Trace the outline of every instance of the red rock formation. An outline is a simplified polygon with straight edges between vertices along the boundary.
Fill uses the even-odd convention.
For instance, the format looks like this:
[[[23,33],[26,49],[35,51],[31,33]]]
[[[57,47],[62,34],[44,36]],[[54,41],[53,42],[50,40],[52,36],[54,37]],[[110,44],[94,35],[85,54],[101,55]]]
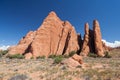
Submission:
[[[95,53],[99,56],[103,57],[104,56],[104,52],[108,51],[108,47],[104,44],[103,45],[102,38],[102,37],[99,24],[97,20],[94,20],[93,23],[93,30],[90,30],[89,27],[88,23],[86,24],[85,25],[85,33],[83,43],[82,49],[80,55],[87,56],[89,52],[90,53],[91,51],[91,53]]]
[[[82,62],[83,59],[81,58],[83,57],[76,54],[75,53],[72,57],[73,59],[81,64],[83,64],[83,60]]]
[[[67,21],[65,22],[61,21],[54,12],[51,12],[44,21],[40,28],[37,31],[36,37],[35,38],[31,45],[31,50],[32,54],[36,57],[37,56],[48,56],[53,54],[54,55],[62,55],[64,53],[70,53],[68,52],[75,50],[73,51],[77,51],[79,48],[78,44],[77,43],[77,36],[75,31],[71,24]],[[71,47],[72,45],[72,49]],[[74,44],[71,44],[72,43]]]
[[[94,35],[95,49],[95,53],[99,54],[98,55],[103,57],[104,56],[104,52],[103,48],[102,39],[100,28],[99,24],[97,20],[94,20],[93,23],[93,27]]]
[[[29,52],[30,56],[32,54],[34,58],[38,57],[39,56],[44,56],[48,57],[50,55],[56,55],[69,54],[69,52],[74,51],[80,50],[79,49],[79,44],[78,46],[77,36],[76,32],[74,28],[68,21],[64,22],[59,19],[55,13],[56,12],[51,12],[45,19],[42,24],[34,33],[32,32],[28,33],[19,43],[18,45],[14,47],[9,50],[9,54],[14,54],[18,53],[23,54],[27,56],[29,55],[27,55]]]
[[[89,36],[90,38],[89,33],[89,26],[87,22],[85,25],[85,33],[83,43],[82,50],[80,54],[84,56],[87,56],[90,51],[89,40],[90,40]]]
[[[89,52],[92,52],[98,54],[100,56],[104,56],[104,53],[106,49],[107,51],[107,47],[103,44],[101,39],[102,39],[101,35],[100,28],[98,21],[94,20],[93,25],[93,30],[90,30],[89,27],[88,23],[86,24],[85,25],[85,32],[84,39],[82,42],[81,36],[77,34],[73,26],[67,21],[63,22],[65,21],[60,20],[58,16],[57,16],[55,12],[51,12],[45,19],[40,27],[35,31],[31,31],[24,37],[19,41],[18,45],[17,45],[13,47],[9,48],[9,52],[7,52],[11,55],[17,54],[21,54],[25,55],[26,59],[30,59],[32,57],[37,58],[35,57],[44,56],[48,57],[50,55],[67,55],[72,51],[76,51],[74,52],[80,53],[81,51],[81,55],[87,56]]]
[[[35,36],[36,32],[30,31],[31,32],[27,32],[29,33],[19,41],[18,45],[10,47],[9,50],[9,54],[13,55],[16,54],[22,54],[26,52],[29,46],[33,40]]]
[[[66,64],[67,66],[71,68],[75,68],[79,66],[81,66],[81,64],[77,61],[70,57],[71,58],[66,59],[62,61],[62,64]]]

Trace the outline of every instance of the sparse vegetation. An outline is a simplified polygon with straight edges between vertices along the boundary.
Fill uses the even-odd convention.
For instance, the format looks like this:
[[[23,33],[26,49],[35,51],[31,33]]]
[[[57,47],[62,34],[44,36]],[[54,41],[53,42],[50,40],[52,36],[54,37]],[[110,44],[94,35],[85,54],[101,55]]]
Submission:
[[[36,58],[38,59],[45,59],[45,56],[40,56],[38,57]]]
[[[71,51],[69,54],[69,57],[71,57],[75,54],[77,53],[75,51]]]
[[[111,57],[108,51],[103,54],[105,54],[104,58],[111,58],[112,56]]]
[[[8,52],[8,50],[3,50],[5,51],[0,51],[0,57],[1,57],[7,54]]]
[[[89,53],[88,56],[89,57],[97,58],[99,56],[97,54],[93,53]]]
[[[64,56],[65,55],[51,55],[47,58],[51,58],[54,59],[54,63],[57,64],[61,62],[63,60]]]
[[[101,57],[94,53],[89,53],[88,55],[89,57],[98,58],[100,57],[101,59]],[[110,52],[105,52],[104,54],[106,55],[102,58],[111,58],[111,57],[109,53]]]
[[[56,56],[54,59],[54,63],[56,64],[60,63],[63,59],[63,56]]]
[[[24,55],[20,54],[17,54],[13,55],[8,55],[7,58],[12,59],[16,58],[17,59],[24,59],[25,58]]]
[[[12,80],[17,79],[15,80],[22,79],[26,76],[28,80],[120,80],[120,50],[113,50],[115,51],[111,51],[106,55],[110,55],[113,57],[109,58],[100,58],[97,56],[96,58],[92,57],[87,57],[83,58],[85,64],[78,66],[74,68],[69,67],[67,64],[60,64],[63,59],[64,61],[65,57],[66,56],[57,56],[53,55],[49,56],[52,58],[43,59],[40,56],[39,59],[30,60],[18,59],[10,59],[3,57],[4,58],[0,58],[0,79],[5,80]],[[105,55],[107,53],[106,51]],[[91,54],[93,54],[92,52]],[[67,56],[69,56],[68,54]]]
[[[51,55],[47,58],[52,58],[52,59],[56,57],[56,55]]]

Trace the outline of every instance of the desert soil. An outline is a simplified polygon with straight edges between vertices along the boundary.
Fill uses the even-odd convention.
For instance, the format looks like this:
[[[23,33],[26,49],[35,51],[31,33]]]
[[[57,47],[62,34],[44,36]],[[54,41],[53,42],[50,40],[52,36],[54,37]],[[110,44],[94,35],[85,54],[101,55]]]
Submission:
[[[28,60],[22,59],[9,59],[4,57],[0,58],[0,80],[120,80],[120,49],[118,49],[111,51],[110,54],[113,57],[111,58],[98,58],[88,57],[84,58],[84,64],[80,66],[76,67],[68,67],[68,65],[64,64],[53,64],[53,62],[54,60],[50,58],[46,59],[35,59],[37,60],[32,59]]]

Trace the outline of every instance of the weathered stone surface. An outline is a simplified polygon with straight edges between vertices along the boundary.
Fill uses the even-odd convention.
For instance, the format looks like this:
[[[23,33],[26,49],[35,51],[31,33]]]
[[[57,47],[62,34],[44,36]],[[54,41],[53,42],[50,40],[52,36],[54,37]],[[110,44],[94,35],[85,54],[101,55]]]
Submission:
[[[72,25],[67,21],[63,23],[63,28],[60,40],[58,49],[56,53],[58,54],[56,55],[62,55],[60,54],[65,53],[67,46],[68,48],[69,36],[72,29]]]
[[[81,64],[83,64],[83,61],[82,56],[80,56],[76,54],[75,54],[71,57],[76,61],[77,61]]]
[[[22,54],[26,52],[29,47],[35,36],[36,32],[30,31],[31,32],[27,32],[29,33],[19,41],[18,45],[10,47],[9,50],[9,52],[7,52],[11,55],[18,54]]]
[[[63,60],[62,63],[65,64],[71,68],[75,68],[79,66],[81,66],[81,65],[78,61],[74,60],[71,56],[70,58]]]
[[[8,53],[12,55],[17,54],[21,54],[25,55],[26,59],[31,58],[29,57],[33,57],[35,58],[40,56],[44,56],[48,57],[50,55],[68,55],[71,51],[75,51],[76,52],[81,54],[79,55],[87,56],[89,52],[95,53],[99,55],[100,56],[104,56],[104,52],[108,49],[107,48],[102,42],[102,38],[101,35],[100,28],[99,24],[97,20],[94,20],[93,25],[93,30],[90,30],[89,27],[88,23],[85,24],[85,32],[84,39],[83,41],[80,34],[79,36],[76,32],[74,27],[68,21],[64,21],[60,20],[60,19],[56,14],[56,13],[52,11],[49,14],[44,20],[41,26],[35,31],[31,31],[24,37],[19,41],[18,45],[14,46],[10,48]]]
[[[31,53],[33,56],[35,58],[39,56],[44,56],[48,57],[50,55],[58,55],[69,54],[69,52],[74,51],[80,50],[79,49],[79,47],[77,39],[77,35],[75,30],[73,26],[67,21],[65,22],[61,20],[57,16],[55,12],[50,12],[48,16],[45,19],[42,24],[37,30],[33,32],[29,32],[23,39],[21,39],[17,46],[11,48],[9,52],[10,54],[14,54],[19,53],[25,55],[27,55],[27,53]]]
[[[72,29],[68,36],[69,36],[68,41],[68,47],[66,49],[65,54],[69,54],[69,52],[74,51],[80,50],[79,49],[79,47],[77,39],[77,35],[75,30],[73,26]]]
[[[85,25],[85,33],[83,43],[82,49],[80,55],[87,56],[89,52],[90,53],[95,53],[99,56],[103,57],[104,56],[104,52],[107,51],[108,51],[108,47],[102,42],[102,37],[99,24],[97,20],[94,20],[93,23],[93,30],[89,29],[89,26],[87,22]]]
[[[100,56],[104,56],[103,46],[102,41],[101,33],[99,24],[97,20],[94,20],[93,22],[93,26],[94,36],[95,48],[95,52]]]
[[[85,25],[85,33],[83,43],[81,54],[81,55],[86,56],[87,56],[90,51],[90,46],[89,45],[90,41],[89,43],[90,38],[88,37],[90,37],[89,34],[89,26],[87,22]]]
[[[53,12],[49,13],[49,14],[43,22],[39,29],[37,31],[36,36],[34,40],[31,45],[31,51],[33,54],[33,56],[48,56],[52,54],[56,54],[59,43],[59,41],[60,39],[63,26],[62,27],[62,22],[57,16],[54,12]]]
[[[25,59],[31,59],[33,57],[32,54],[33,53],[26,53],[25,55]]]
[[[57,55],[62,55],[64,53],[68,53],[73,50],[76,51],[80,48],[79,47],[77,43],[77,36],[74,29],[70,23],[68,21],[64,22],[60,20],[54,12],[51,12],[44,21],[40,28],[37,31],[36,37],[35,38],[31,45],[31,50],[33,54],[33,56],[42,56]],[[70,44],[71,42],[74,44]],[[73,46],[72,48],[70,47]],[[69,41],[70,43],[68,43]]]

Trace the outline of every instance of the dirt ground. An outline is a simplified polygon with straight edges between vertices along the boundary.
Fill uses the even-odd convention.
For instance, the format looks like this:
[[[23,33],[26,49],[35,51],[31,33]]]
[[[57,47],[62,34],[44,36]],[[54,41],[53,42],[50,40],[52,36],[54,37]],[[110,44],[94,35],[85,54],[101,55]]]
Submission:
[[[88,57],[84,58],[84,64],[80,66],[74,68],[69,67],[65,64],[53,64],[53,59],[50,58],[46,59],[35,59],[37,60],[32,59],[28,60],[22,59],[12,59],[6,58],[4,57],[0,58],[0,80],[120,80],[120,49],[116,49],[112,51],[111,50],[110,55],[113,57],[111,58],[98,58]]]

